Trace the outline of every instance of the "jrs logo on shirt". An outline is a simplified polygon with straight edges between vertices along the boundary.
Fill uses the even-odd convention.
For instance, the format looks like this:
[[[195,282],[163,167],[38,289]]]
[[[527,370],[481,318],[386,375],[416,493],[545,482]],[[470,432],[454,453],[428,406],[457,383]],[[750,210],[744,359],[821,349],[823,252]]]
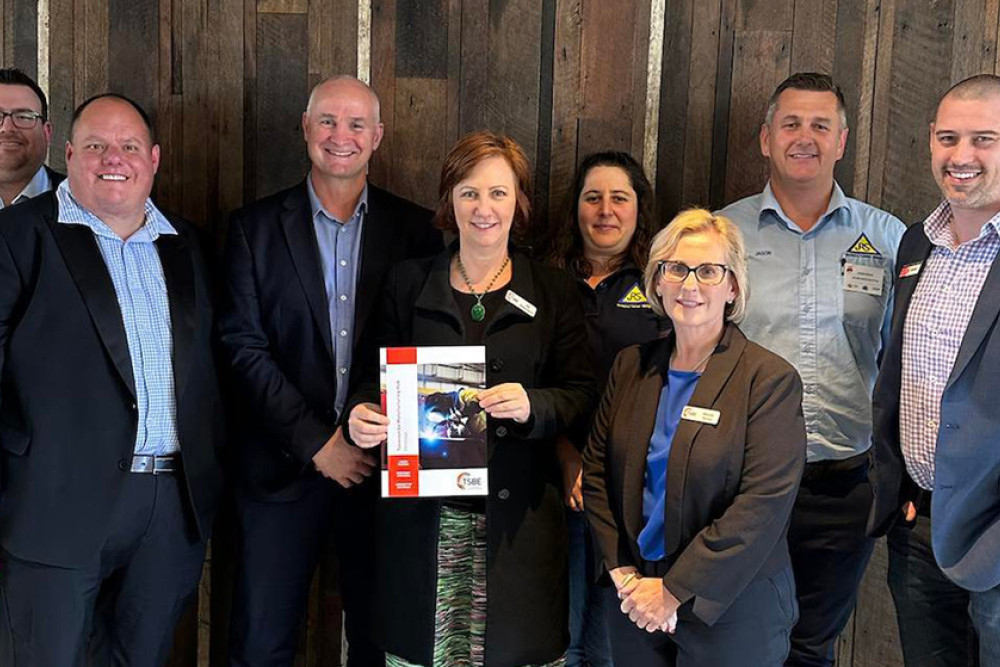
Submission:
[[[883,255],[879,252],[863,232],[847,251],[847,255],[860,255],[880,257]]]
[[[621,308],[650,308],[649,302],[640,287],[637,281],[622,297],[617,303],[617,306]]]

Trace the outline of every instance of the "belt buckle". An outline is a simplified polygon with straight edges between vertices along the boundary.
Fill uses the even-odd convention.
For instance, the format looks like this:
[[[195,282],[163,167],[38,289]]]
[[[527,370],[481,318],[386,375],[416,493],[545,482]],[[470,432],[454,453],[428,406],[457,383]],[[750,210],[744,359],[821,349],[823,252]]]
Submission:
[[[174,455],[168,455],[166,456],[153,456],[154,461],[152,471],[153,475],[168,474],[177,472],[176,459]],[[158,463],[162,463],[163,467],[161,469],[157,465]]]

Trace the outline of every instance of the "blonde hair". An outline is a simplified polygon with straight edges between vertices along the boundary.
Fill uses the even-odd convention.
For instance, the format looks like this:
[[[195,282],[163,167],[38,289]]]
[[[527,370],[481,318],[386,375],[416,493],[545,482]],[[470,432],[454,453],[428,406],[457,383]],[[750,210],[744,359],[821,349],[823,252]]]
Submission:
[[[658,262],[671,256],[682,238],[699,233],[716,233],[725,246],[726,264],[735,282],[736,294],[733,303],[726,306],[725,319],[738,324],[744,318],[749,295],[746,250],[742,234],[736,225],[726,217],[713,214],[705,209],[693,208],[681,212],[668,223],[652,240],[649,258],[644,271],[646,295],[653,310],[660,316],[665,316],[662,303],[656,296],[656,284],[658,280]]]

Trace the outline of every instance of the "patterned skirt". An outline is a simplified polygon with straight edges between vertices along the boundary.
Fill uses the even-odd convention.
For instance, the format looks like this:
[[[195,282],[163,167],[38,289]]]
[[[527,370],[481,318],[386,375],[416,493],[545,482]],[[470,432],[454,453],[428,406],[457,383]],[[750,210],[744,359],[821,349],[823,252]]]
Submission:
[[[440,518],[438,553],[438,571],[433,665],[424,666],[417,665],[392,654],[386,654],[386,667],[485,667],[486,597],[486,524],[485,515],[442,506]],[[536,667],[565,667],[565,657],[560,659]]]

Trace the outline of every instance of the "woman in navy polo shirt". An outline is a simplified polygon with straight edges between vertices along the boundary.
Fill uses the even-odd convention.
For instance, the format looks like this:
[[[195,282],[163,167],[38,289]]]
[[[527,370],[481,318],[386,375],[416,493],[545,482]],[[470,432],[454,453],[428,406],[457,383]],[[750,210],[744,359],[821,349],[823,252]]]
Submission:
[[[577,282],[584,306],[590,349],[601,390],[614,358],[621,348],[658,337],[667,320],[654,314],[644,293],[642,271],[652,238],[658,228],[653,190],[638,161],[623,152],[600,152],[586,157],[575,174],[569,215],[554,232],[548,260],[555,265],[568,270]],[[580,451],[585,443],[586,429],[556,440],[563,476],[568,518],[570,562],[570,646],[567,652],[567,667],[608,667],[612,664],[604,615],[604,599],[592,575],[592,549],[583,513]]]

